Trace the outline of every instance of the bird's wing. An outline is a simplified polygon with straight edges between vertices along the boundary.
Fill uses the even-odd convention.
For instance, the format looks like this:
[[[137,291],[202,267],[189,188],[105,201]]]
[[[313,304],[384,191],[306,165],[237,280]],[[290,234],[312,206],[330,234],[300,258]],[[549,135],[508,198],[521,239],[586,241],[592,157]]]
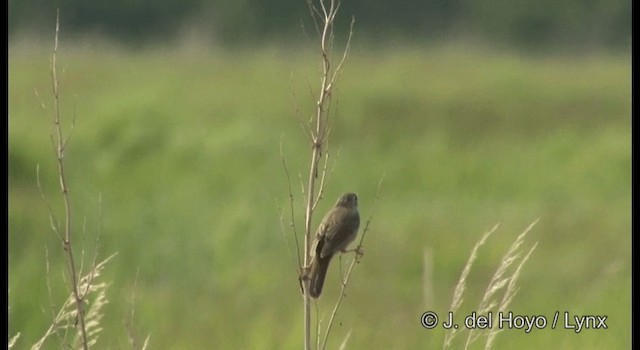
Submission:
[[[321,248],[321,256],[324,257],[331,255],[344,248],[344,246],[350,242],[352,238],[353,228],[348,225],[349,220],[345,219],[349,212],[344,210],[336,210],[331,218],[332,218],[326,226],[323,236],[324,244]]]
[[[325,257],[324,251],[327,235],[331,236],[335,226],[337,225],[336,218],[336,208],[334,208],[325,215],[317,229],[315,238],[311,250],[313,255],[320,255],[321,257]]]

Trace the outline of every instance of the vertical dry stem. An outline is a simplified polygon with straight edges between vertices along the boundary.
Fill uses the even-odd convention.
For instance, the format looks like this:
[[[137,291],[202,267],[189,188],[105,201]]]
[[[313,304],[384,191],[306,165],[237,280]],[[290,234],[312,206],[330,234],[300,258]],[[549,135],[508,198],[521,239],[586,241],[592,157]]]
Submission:
[[[307,271],[311,262],[311,247],[313,239],[311,224],[316,202],[315,197],[317,192],[318,198],[323,191],[324,181],[320,182],[320,187],[316,192],[316,180],[318,176],[318,166],[324,148],[331,129],[328,122],[328,115],[333,84],[339,72],[348,52],[352,31],[340,62],[334,69],[332,65],[333,31],[333,25],[339,6],[339,0],[319,0],[318,5],[320,9],[309,0],[308,4],[314,22],[319,30],[319,34],[322,63],[321,81],[319,94],[317,100],[314,115],[308,126],[308,132],[311,142],[311,160],[307,182],[306,197],[303,271]],[[302,281],[304,288],[304,335],[305,349],[311,349],[311,299],[309,293],[309,280],[303,277]],[[326,171],[326,166],[322,171],[322,180]],[[318,28],[318,22],[322,28]]]
[[[85,321],[83,296],[81,296],[78,287],[77,274],[72,246],[72,230],[71,226],[72,214],[69,190],[65,175],[65,164],[64,166],[65,149],[69,139],[64,137],[60,121],[59,94],[59,81],[57,75],[57,64],[56,59],[58,46],[59,30],[59,9],[56,18],[56,25],[53,54],[52,53],[51,70],[52,86],[54,102],[54,114],[53,127],[55,135],[55,144],[60,188],[63,202],[65,219],[64,224],[64,235],[59,235],[62,239],[62,243],[65,254],[72,292],[77,312],[77,320],[83,349],[88,349],[87,336]]]

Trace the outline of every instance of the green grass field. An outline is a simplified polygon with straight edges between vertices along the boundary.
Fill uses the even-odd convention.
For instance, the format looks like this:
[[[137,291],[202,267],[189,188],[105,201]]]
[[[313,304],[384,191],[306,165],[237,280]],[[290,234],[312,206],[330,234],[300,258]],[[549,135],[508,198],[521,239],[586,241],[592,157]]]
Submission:
[[[365,242],[365,256],[356,267],[328,347],[334,349],[351,329],[348,349],[409,349],[442,348],[444,329],[426,330],[419,323],[424,311],[446,312],[469,253],[482,234],[499,222],[501,226],[483,247],[467,282],[464,313],[473,311],[501,258],[518,234],[537,218],[541,219],[526,239],[526,249],[539,242],[518,280],[520,289],[510,308],[515,314],[552,316],[557,311],[578,315],[607,315],[607,329],[587,329],[578,334],[568,329],[504,330],[497,338],[496,349],[624,349],[631,345],[631,82],[630,54],[543,55],[534,57],[513,53],[452,46],[448,47],[401,47],[378,53],[355,47],[338,82],[333,103],[335,120],[330,141],[330,157],[337,160],[313,227],[342,191],[358,191],[361,213],[366,220],[372,213],[377,183],[385,177]],[[99,257],[119,252],[102,276],[111,283],[98,348],[126,349],[132,295],[135,291],[134,331],[140,342],[149,334],[151,349],[298,349],[302,347],[302,300],[299,293],[294,255],[289,254],[280,222],[281,210],[288,226],[288,191],[280,154],[280,143],[292,174],[298,230],[302,228],[303,203],[297,178],[308,173],[310,150],[295,112],[308,119],[319,82],[319,57],[309,52],[277,47],[240,51],[208,50],[195,46],[130,51],[110,46],[67,45],[63,41],[59,56],[63,117],[66,130],[75,115],[75,125],[66,158],[78,257],[83,245],[89,260],[100,230]],[[36,185],[36,165],[40,165],[42,187],[60,216],[62,209],[50,136],[52,103],[49,68],[50,46],[14,42],[9,47],[9,335],[21,332],[16,348],[28,348],[43,335],[51,320],[46,268],[45,247],[51,263],[50,280],[54,305],[59,306],[67,295],[60,244],[49,226],[48,211]],[[326,323],[339,292],[338,259],[334,260],[318,309]],[[423,249],[433,251],[432,304],[424,305]],[[454,348],[463,348],[465,333],[454,340]],[[45,348],[59,348],[54,336]]]

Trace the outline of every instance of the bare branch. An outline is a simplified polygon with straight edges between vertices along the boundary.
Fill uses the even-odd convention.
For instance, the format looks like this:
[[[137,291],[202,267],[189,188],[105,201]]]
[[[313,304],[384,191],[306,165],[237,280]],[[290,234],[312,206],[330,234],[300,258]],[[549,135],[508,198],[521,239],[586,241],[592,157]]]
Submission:
[[[309,9],[311,17],[313,20],[315,27],[317,35],[320,35],[320,27],[319,29],[318,19],[322,17],[319,11],[316,7],[312,2],[311,0],[307,0],[307,2]]]
[[[333,84],[339,74],[342,70],[343,65],[346,60],[349,51],[350,51],[353,34],[353,29],[355,22],[355,17],[352,17],[352,20],[351,20],[349,33],[346,45],[341,59],[333,75],[330,80],[330,84]]]
[[[305,192],[303,184],[304,199],[306,203],[304,225],[304,242],[303,271],[299,279],[303,285],[304,297],[304,329],[305,349],[311,349],[310,325],[311,299],[309,293],[309,280],[305,277],[311,262],[313,236],[311,226],[312,218],[319,201],[322,197],[327,178],[327,168],[329,160],[328,141],[332,124],[329,117],[331,109],[331,97],[337,72],[332,68],[333,34],[333,26],[339,7],[339,1],[333,0],[319,0],[317,7],[312,0],[308,0],[307,4],[318,33],[320,41],[321,71],[320,87],[315,104],[315,110],[305,130],[310,140],[311,146],[311,157]],[[320,171],[319,167],[323,156],[325,158]],[[342,63],[347,55],[344,53]],[[309,91],[313,94],[311,87]]]
[[[75,127],[76,117],[75,105],[74,104],[74,109],[73,116],[70,128],[62,144],[62,151],[64,151],[65,150],[67,145],[70,140],[73,133]]]
[[[289,231],[285,227],[283,222],[284,218],[283,210],[281,206],[276,202],[280,216],[279,218],[280,226],[286,245],[288,254],[290,258],[295,259],[292,252],[290,240],[287,233]],[[297,272],[298,276],[302,276],[302,268],[300,259],[299,248],[296,244],[296,250],[298,257],[298,261],[295,262],[295,268]],[[301,284],[301,291],[303,287]]]
[[[60,112],[59,89],[60,83],[57,73],[57,54],[59,39],[60,17],[60,11],[57,9],[56,18],[56,25],[53,52],[51,58],[51,73],[52,91],[54,103],[53,130],[56,136],[54,143],[56,151],[56,158],[58,166],[58,171],[60,188],[64,205],[64,213],[65,217],[64,234],[60,231],[55,219],[51,219],[54,230],[61,240],[66,258],[69,277],[76,310],[76,316],[79,323],[79,330],[82,348],[87,350],[89,346],[85,321],[83,297],[79,291],[77,270],[71,242],[72,236],[72,230],[71,203],[69,195],[69,190],[65,175],[65,167],[64,163],[65,149],[68,139],[64,137],[60,120]]]
[[[290,84],[292,96],[293,98],[295,113],[294,113],[298,120],[299,124],[305,135],[308,139],[310,143],[312,139],[312,133],[310,128],[305,126],[305,123],[302,117],[298,103],[297,96],[297,95],[293,86],[293,78],[292,80],[293,73],[291,73],[290,76]]]

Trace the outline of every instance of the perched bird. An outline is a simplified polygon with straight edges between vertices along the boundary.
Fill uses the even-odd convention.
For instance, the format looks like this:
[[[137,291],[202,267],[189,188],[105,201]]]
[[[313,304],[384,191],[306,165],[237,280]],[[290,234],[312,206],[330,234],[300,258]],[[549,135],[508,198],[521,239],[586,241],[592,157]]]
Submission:
[[[338,252],[344,252],[350,243],[356,238],[359,227],[360,221],[357,202],[359,197],[354,193],[344,193],[337,201],[335,205],[324,217],[316,233],[312,248],[312,261],[308,276],[310,283],[310,288],[309,293],[312,298],[318,298],[321,294],[325,278],[331,258]]]

